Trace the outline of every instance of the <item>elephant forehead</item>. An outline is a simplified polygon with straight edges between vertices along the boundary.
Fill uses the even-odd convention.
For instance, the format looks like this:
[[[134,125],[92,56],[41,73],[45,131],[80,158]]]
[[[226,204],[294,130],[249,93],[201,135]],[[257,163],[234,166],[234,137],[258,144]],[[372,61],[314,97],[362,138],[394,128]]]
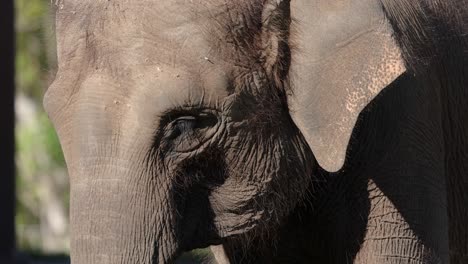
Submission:
[[[147,64],[165,64],[180,68],[195,69],[205,68],[211,66],[207,62],[227,63],[229,59],[220,49],[220,41],[224,39],[222,27],[213,27],[210,19],[226,15],[223,9],[214,7],[202,8],[190,1],[132,1],[115,1],[67,1],[57,10],[57,33],[59,62],[65,67],[75,65],[69,61],[74,59],[88,67],[99,67],[110,66],[114,68]]]
[[[228,77],[224,70],[219,68],[213,67],[208,71],[195,76],[189,71],[182,71],[176,68],[168,67],[161,67],[157,66],[157,69],[151,68],[141,71],[133,79],[133,89],[129,94],[130,100],[135,109],[140,109],[144,112],[148,112],[147,109],[153,109],[154,114],[159,114],[174,107],[183,106],[203,105],[207,106],[215,106],[228,95]]]
[[[209,99],[214,104],[219,98],[224,97],[228,87],[228,77],[232,67],[226,56],[221,56],[219,49],[213,47],[213,41],[208,41],[205,23],[208,23],[206,17],[201,18],[192,4],[180,4],[184,1],[86,1],[69,0],[57,5],[57,28],[59,76],[69,76],[56,84],[61,88],[71,90],[70,95],[84,89],[117,90],[125,97],[147,95],[138,99],[130,99],[144,101],[139,105],[147,105],[151,97],[152,109],[163,109],[166,104],[174,105],[187,104],[189,96],[191,100]],[[79,83],[89,83],[90,79],[94,85],[79,85]],[[103,81],[103,79],[112,80],[113,85]],[[216,12],[210,9],[211,16],[216,16]]]

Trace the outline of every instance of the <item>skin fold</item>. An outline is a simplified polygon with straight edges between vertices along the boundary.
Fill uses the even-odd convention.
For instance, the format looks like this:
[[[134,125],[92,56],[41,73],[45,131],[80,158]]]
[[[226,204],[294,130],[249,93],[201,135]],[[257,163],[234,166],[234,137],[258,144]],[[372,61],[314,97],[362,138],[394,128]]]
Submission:
[[[108,0],[55,1],[58,67],[56,78],[44,97],[44,105],[59,135],[70,175],[71,263],[173,263],[182,252],[211,245],[219,263],[448,263],[465,263],[467,254],[466,203],[467,123],[466,58],[466,6],[461,1],[448,5],[440,1],[361,1],[211,0]]]

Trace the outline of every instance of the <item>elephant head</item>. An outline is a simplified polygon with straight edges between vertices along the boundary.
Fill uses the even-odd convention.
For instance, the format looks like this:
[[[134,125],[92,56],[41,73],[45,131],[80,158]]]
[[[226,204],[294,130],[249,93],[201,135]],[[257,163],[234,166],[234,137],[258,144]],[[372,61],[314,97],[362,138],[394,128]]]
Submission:
[[[312,151],[316,154],[322,166],[331,170],[339,168],[344,160],[344,151],[358,113],[372,97],[399,74],[377,78],[389,65],[385,64],[394,44],[385,26],[370,27],[380,15],[372,5],[355,6],[355,11],[375,14],[367,19],[355,17],[348,29],[337,30],[336,39],[325,38],[331,28],[318,27],[315,23],[327,25],[327,15],[344,1],[321,2],[312,21],[298,22],[311,27],[312,33],[298,42],[298,64],[292,71],[298,76],[292,91],[289,78],[292,54],[291,5],[288,0],[236,1],[175,0],[113,1],[70,0],[57,2],[56,19],[58,66],[57,77],[46,93],[44,103],[58,133],[64,152],[71,180],[71,254],[73,263],[164,263],[172,261],[183,251],[220,243],[227,237],[246,235],[260,237],[273,233],[274,228],[313,188],[318,166]],[[293,7],[298,16],[308,17],[303,12],[313,9],[303,1],[306,8]],[[367,71],[375,77],[360,78],[351,74],[357,71]],[[334,53],[325,51],[331,45],[340,51]],[[360,62],[352,62],[352,58],[361,56]],[[343,14],[350,18],[352,10]]]

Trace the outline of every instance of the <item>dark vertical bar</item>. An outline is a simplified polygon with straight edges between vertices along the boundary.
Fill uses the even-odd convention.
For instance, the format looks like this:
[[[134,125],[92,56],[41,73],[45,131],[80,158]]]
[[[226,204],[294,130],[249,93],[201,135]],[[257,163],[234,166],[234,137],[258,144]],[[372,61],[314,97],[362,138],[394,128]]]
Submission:
[[[14,224],[15,208],[15,187],[14,138],[14,67],[15,49],[14,44],[15,40],[14,31],[14,0],[3,0],[0,10],[0,154],[0,253],[0,263],[12,263],[15,246],[15,228]]]

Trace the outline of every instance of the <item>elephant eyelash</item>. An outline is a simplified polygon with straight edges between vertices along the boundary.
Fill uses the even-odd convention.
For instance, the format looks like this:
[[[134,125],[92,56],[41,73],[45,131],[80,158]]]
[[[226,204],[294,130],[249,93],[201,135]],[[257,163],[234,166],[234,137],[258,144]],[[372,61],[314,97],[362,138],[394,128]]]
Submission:
[[[189,117],[195,117],[195,118],[199,117],[203,118],[212,116],[216,116],[220,111],[220,110],[212,108],[207,108],[205,107],[203,108],[191,106],[183,106],[175,108],[169,110],[165,112],[161,115],[159,117],[161,121],[162,122],[160,122],[163,127],[166,126],[172,122],[176,121],[178,118]]]
[[[194,117],[197,115],[197,111],[189,109],[181,108],[174,108],[176,109],[171,109],[165,112],[158,116],[160,120],[161,127],[165,127],[179,118],[184,117],[190,117],[188,116]]]
[[[217,117],[212,110],[206,109],[173,109],[168,112],[162,115],[161,120],[161,126],[167,133],[171,130],[177,127],[178,123],[185,123],[186,127],[191,126],[187,123],[192,122],[191,129],[203,129],[215,126],[218,121]]]

